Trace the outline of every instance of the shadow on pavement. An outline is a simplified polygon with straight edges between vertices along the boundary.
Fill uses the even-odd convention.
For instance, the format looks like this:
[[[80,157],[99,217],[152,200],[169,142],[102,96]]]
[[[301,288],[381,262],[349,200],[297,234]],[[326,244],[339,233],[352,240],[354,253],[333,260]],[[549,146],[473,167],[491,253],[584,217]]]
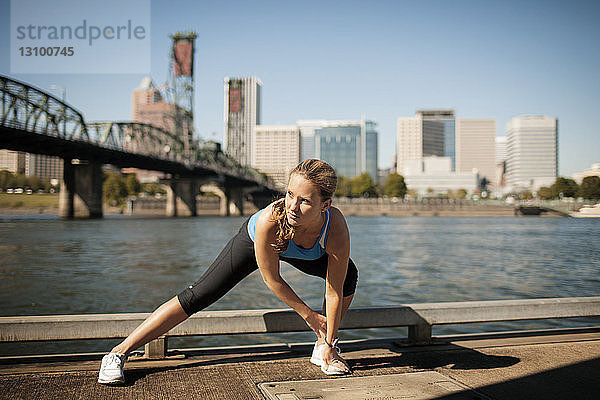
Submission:
[[[518,363],[520,359],[516,357],[487,355],[469,348],[447,343],[436,345],[419,347],[405,348],[393,345],[389,341],[385,343],[368,343],[348,345],[347,354],[345,358],[353,370],[363,372],[370,375],[382,369],[393,368],[401,368],[411,370],[431,370],[442,367],[449,368],[455,370],[488,369],[508,367]],[[292,349],[283,346],[268,352],[263,351],[249,352],[242,354],[236,353],[212,351],[201,355],[208,359],[190,360],[177,365],[145,368],[143,367],[126,369],[127,386],[133,385],[139,380],[150,374],[162,371],[201,367],[268,361],[276,361],[298,359],[306,359],[307,366],[312,347],[303,346]],[[381,351],[382,355],[362,356],[360,350],[366,350],[370,353]]]
[[[398,356],[362,358],[350,363],[354,370],[368,370],[386,367],[409,367],[420,370],[423,369],[431,370],[442,367],[458,370],[483,369],[503,368],[517,364],[520,360],[519,358],[510,356],[502,356],[488,355],[472,349],[452,344],[440,344],[438,349],[434,346],[424,346],[421,351],[412,347],[411,351],[405,351],[400,347],[393,346],[390,350],[398,352]]]
[[[477,391],[493,398],[518,400],[523,399],[559,399],[578,400],[598,398],[600,394],[600,357],[538,373],[489,385],[478,387]],[[453,396],[441,396],[438,400],[451,400]]]

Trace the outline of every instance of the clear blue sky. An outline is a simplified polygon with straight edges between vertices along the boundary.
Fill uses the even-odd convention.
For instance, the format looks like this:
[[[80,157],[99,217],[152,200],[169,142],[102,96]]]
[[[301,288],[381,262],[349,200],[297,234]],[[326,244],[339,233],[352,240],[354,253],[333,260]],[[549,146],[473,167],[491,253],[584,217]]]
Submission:
[[[171,0],[151,2],[151,64],[148,69],[156,84],[166,82],[168,74],[169,34],[178,31],[193,30],[197,32],[195,63],[195,113],[197,134],[204,138],[223,139],[223,77],[228,76],[258,76],[263,82],[263,124],[294,124],[297,119],[358,119],[363,115],[379,124],[379,168],[391,167],[395,146],[396,119],[401,116],[412,116],[420,108],[454,108],[458,118],[497,118],[499,136],[505,135],[505,125],[512,117],[524,114],[542,114],[559,118],[559,173],[566,177],[600,160],[600,1],[417,1],[234,1],[220,2]],[[83,112],[87,120],[129,120],[131,115],[131,91],[137,86],[145,74],[10,74],[10,4],[8,0],[0,0],[0,72],[48,90],[53,83],[66,88],[68,101]]]

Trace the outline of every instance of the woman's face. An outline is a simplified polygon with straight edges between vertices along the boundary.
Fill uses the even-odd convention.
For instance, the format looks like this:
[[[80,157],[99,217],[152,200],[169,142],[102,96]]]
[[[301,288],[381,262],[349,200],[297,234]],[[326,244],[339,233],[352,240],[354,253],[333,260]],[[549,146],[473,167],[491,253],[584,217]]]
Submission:
[[[309,225],[319,220],[320,221],[322,211],[328,206],[328,202],[322,202],[318,187],[299,174],[296,173],[291,175],[288,185],[285,201],[286,213],[289,224],[293,226]]]

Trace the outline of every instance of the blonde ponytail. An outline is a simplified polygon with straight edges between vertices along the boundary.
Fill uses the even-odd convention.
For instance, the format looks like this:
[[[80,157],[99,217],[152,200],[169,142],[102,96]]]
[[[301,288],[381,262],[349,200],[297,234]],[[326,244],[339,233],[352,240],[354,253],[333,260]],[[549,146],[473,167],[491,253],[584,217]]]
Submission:
[[[274,250],[278,254],[284,253],[288,246],[291,239],[292,240],[295,232],[293,227],[289,224],[286,214],[285,207],[285,197],[276,201],[273,205],[272,212],[272,216],[277,225],[276,237],[275,238],[275,243],[271,244]]]

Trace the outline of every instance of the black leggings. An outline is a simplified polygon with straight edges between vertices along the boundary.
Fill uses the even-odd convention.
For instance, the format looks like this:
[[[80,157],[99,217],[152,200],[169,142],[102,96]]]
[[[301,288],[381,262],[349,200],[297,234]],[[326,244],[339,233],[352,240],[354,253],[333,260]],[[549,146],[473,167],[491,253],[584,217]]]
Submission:
[[[238,283],[258,268],[255,257],[254,248],[254,243],[250,238],[247,231],[248,220],[242,226],[239,231],[227,244],[206,272],[201,276],[199,280],[185,289],[177,297],[182,307],[188,316],[207,307],[222,297]],[[287,262],[304,273],[325,279],[327,271],[328,257],[327,253],[317,260],[305,260],[289,258],[280,256],[280,260]],[[343,287],[343,296],[346,297],[354,294],[358,279],[358,270],[350,258],[346,276]]]

